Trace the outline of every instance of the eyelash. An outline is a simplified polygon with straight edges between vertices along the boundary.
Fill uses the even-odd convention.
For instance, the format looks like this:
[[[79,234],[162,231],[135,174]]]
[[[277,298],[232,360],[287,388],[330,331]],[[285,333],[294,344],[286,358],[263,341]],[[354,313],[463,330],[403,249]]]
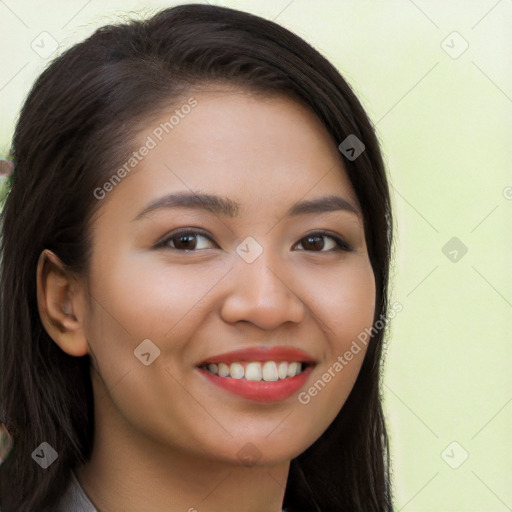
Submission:
[[[202,236],[206,238],[211,242],[216,245],[215,241],[205,232],[198,230],[187,229],[189,230],[182,230],[171,234],[161,241],[156,244],[155,248],[162,248],[184,253],[197,252],[205,249],[195,249],[189,250],[177,249],[168,245],[168,242],[181,236],[187,235],[198,236]],[[324,253],[341,251],[348,252],[353,252],[353,249],[340,237],[324,231],[318,231],[309,233],[300,239],[299,242],[300,242],[310,237],[324,237],[333,239],[339,248],[335,249],[331,249],[326,251],[321,250],[317,251],[308,251],[302,248],[302,251]]]

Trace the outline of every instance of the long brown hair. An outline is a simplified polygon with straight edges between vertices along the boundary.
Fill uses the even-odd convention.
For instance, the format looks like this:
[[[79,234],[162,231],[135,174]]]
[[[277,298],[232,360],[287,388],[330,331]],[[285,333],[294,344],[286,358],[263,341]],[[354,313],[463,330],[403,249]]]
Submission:
[[[39,254],[45,247],[56,253],[68,268],[80,274],[87,274],[91,245],[90,220],[101,203],[92,193],[131,154],[134,132],[164,104],[175,102],[192,86],[217,82],[239,86],[256,94],[284,94],[303,100],[321,120],[337,145],[353,134],[365,144],[365,150],[357,159],[345,159],[346,171],[363,211],[366,241],[377,289],[374,320],[385,318],[388,307],[388,278],[392,237],[392,221],[387,180],[379,146],[372,124],[354,93],[333,65],[301,38],[273,22],[233,9],[190,3],[163,10],[150,19],[106,26],[58,56],[37,79],[24,103],[10,148],[15,170],[2,214],[0,297],[1,402],[0,417],[14,437],[14,448],[0,468],[0,503],[4,512],[51,510],[68,484],[72,468],[87,461],[92,449],[94,415],[88,356],[74,358],[64,353],[47,334],[40,321],[36,299],[36,265]],[[385,328],[374,332],[358,378],[343,408],[325,433],[308,449],[292,461],[283,504],[289,512],[391,512],[388,442],[380,398],[381,358]],[[32,461],[31,453],[44,440],[58,451],[58,459],[45,471]]]

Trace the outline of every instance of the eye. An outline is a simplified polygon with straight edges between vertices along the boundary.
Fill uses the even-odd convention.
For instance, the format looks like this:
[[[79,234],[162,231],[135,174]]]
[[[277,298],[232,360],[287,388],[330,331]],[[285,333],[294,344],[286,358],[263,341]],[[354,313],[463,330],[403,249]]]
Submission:
[[[352,248],[339,237],[334,235],[323,232],[315,232],[308,235],[300,240],[303,240],[297,245],[302,245],[304,250],[316,252],[330,252],[342,250],[343,251],[351,252]],[[327,244],[322,240],[326,238],[331,240],[331,242]],[[323,250],[326,246],[328,250]]]
[[[210,242],[215,245],[211,237],[204,233],[199,231],[189,230],[183,230],[166,237],[165,239],[158,243],[156,247],[168,248],[184,252],[193,252],[199,249],[208,249],[208,242],[202,242],[198,242],[198,239],[202,239]]]
[[[169,248],[173,250],[184,252],[197,252],[197,250],[208,249],[208,243],[212,244],[212,247],[218,246],[209,235],[201,231],[188,229],[172,233],[156,245],[157,248]],[[304,250],[311,252],[326,252],[343,251],[352,252],[351,247],[339,237],[325,232],[315,232],[303,237],[298,245]],[[324,239],[328,239],[331,241],[326,244]],[[202,239],[203,242],[197,242]]]

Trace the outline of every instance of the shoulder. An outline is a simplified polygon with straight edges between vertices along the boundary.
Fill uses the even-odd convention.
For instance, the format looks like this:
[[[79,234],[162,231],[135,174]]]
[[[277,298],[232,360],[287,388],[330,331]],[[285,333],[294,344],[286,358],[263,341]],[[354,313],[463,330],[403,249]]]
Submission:
[[[98,512],[94,505],[90,500],[81,486],[73,470],[71,473],[71,479],[67,489],[61,498],[56,508],[56,512]],[[284,508],[282,512],[286,512]]]
[[[97,512],[97,510],[90,500],[81,486],[73,470],[71,473],[71,480],[65,492],[57,505],[56,510],[58,512]]]

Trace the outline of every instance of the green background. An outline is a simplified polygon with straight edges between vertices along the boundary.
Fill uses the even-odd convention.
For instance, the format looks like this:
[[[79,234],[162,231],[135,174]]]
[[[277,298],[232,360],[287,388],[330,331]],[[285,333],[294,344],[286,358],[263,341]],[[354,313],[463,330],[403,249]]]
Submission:
[[[332,61],[354,88],[378,129],[392,186],[396,231],[392,300],[401,302],[403,310],[394,317],[388,340],[384,381],[385,407],[390,432],[396,511],[431,511],[504,512],[512,509],[512,376],[512,347],[510,334],[512,326],[512,171],[511,135],[512,129],[512,0],[468,1],[335,1],[275,0],[207,2],[242,9],[274,20],[300,35]],[[39,56],[31,45],[46,31],[59,43],[57,53],[90,35],[97,27],[130,16],[145,16],[177,2],[120,0],[26,1],[0,1],[0,156],[7,153],[18,111],[33,81],[51,59]]]

